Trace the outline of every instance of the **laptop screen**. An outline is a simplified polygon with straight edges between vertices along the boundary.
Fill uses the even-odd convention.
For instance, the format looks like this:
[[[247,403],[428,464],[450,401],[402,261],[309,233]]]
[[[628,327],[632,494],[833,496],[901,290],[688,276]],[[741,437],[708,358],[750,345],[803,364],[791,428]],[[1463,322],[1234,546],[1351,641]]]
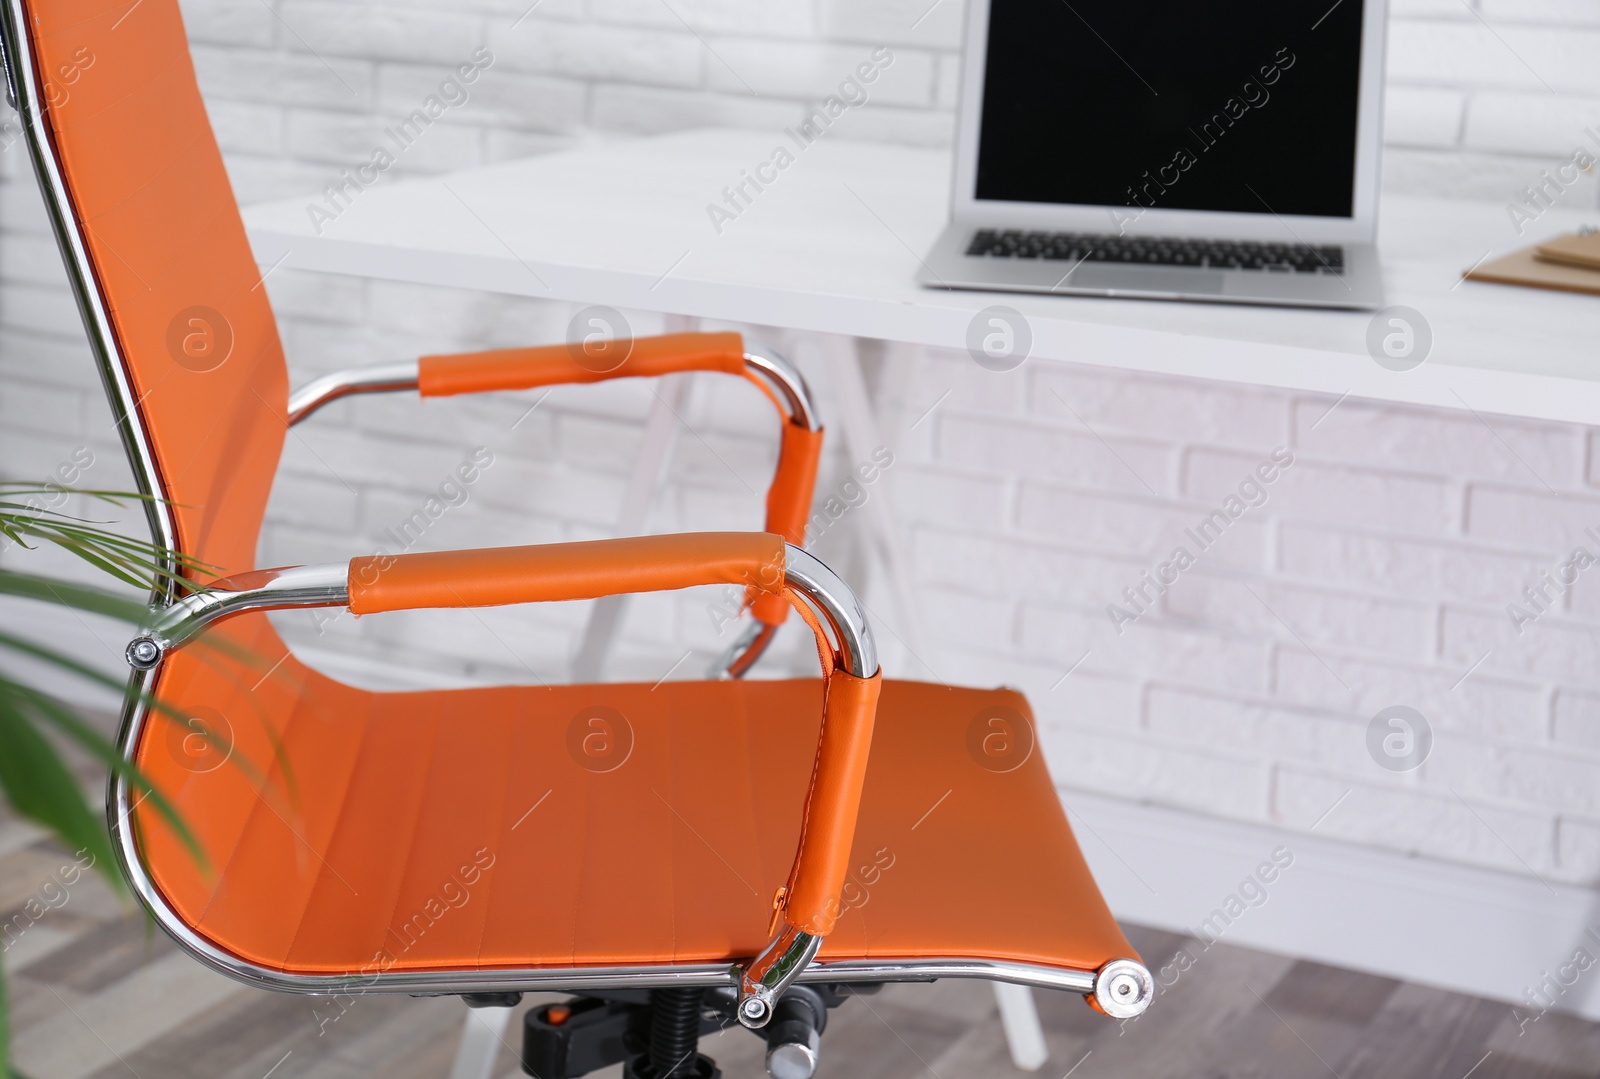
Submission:
[[[1223,4],[1194,0],[991,0],[976,177],[976,199],[1101,206],[1337,217],[1353,216],[1363,0],[1235,0]]]

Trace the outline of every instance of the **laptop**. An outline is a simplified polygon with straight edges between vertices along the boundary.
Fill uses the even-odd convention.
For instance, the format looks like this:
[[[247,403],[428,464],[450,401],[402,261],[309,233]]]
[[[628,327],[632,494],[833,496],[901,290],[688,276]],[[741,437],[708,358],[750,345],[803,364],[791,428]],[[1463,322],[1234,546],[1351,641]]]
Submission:
[[[1375,243],[1385,18],[1385,0],[1231,0],[1226,4],[1171,0],[969,0],[951,221],[926,260],[918,280],[933,287],[1349,308],[1381,308],[1383,289]]]

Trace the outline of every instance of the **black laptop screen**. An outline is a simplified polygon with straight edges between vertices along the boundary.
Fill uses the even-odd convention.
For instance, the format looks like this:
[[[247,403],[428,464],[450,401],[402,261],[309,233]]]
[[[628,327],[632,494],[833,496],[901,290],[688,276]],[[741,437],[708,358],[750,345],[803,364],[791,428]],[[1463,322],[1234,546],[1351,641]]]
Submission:
[[[1363,0],[1188,2],[1169,0],[992,0],[978,150],[977,199],[1124,207],[1137,216],[1139,207],[1334,217],[1352,217]]]

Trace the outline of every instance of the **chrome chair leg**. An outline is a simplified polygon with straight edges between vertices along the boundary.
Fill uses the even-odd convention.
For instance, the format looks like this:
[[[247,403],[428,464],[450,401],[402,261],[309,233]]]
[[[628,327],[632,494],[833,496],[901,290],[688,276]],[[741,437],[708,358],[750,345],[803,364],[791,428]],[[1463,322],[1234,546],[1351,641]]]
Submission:
[[[449,1079],[493,1079],[500,1049],[505,1042],[505,1033],[516,1007],[479,1007],[469,1009]]]

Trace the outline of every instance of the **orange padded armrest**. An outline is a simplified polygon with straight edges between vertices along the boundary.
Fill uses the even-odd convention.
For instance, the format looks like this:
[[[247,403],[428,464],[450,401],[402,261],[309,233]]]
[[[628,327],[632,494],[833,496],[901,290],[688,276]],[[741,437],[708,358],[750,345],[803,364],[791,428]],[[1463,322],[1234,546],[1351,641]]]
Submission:
[[[419,361],[419,393],[425,397],[526,389],[559,384],[592,383],[616,378],[661,376],[685,371],[713,371],[747,376],[742,335],[732,332],[671,334],[588,346],[579,343],[456,354],[423,356]],[[823,442],[823,433],[791,422],[784,425],[777,467],[767,497],[765,530],[803,547]],[[767,625],[782,625],[789,607],[780,594],[750,593],[752,615]],[[770,397],[772,392],[760,381],[754,380]]]
[[[656,377],[686,371],[717,371],[741,376],[745,369],[743,338],[738,332],[670,334],[627,341],[613,340],[594,346],[577,343],[486,351],[473,353],[423,356],[419,361],[419,393],[426,397],[508,390],[520,390],[560,384],[590,383],[625,377]]]
[[[823,440],[823,432],[788,423],[784,426],[777,467],[767,498],[767,531],[783,536],[786,541],[797,546],[804,546],[807,522],[813,497]]]
[[[450,552],[353,558],[349,568],[349,609],[357,615],[409,609],[477,607],[592,598],[615,594],[667,590],[706,584],[739,584],[782,595],[786,551],[782,537],[763,533],[696,533]]]
[[[777,465],[766,503],[765,531],[782,536],[787,542],[799,547],[805,546],[807,521],[810,513],[823,442],[823,432],[811,430],[793,423],[785,423]],[[767,625],[780,626],[787,616],[789,605],[781,595],[751,591],[750,598],[752,615]]]
[[[812,781],[802,821],[800,845],[783,902],[784,921],[813,936],[827,936],[840,914],[840,898],[847,873],[871,743],[882,672],[865,679],[834,669],[827,681],[824,716]]]

